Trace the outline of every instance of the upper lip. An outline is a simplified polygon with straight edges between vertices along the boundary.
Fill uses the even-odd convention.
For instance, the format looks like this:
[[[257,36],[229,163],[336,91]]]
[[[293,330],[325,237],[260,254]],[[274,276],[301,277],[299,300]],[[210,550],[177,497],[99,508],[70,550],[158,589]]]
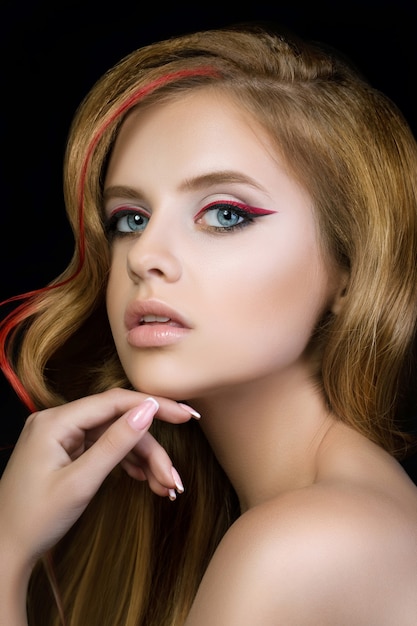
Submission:
[[[143,317],[147,315],[154,315],[169,318],[174,323],[185,328],[191,328],[191,324],[177,311],[161,301],[155,300],[147,300],[145,301],[132,301],[128,306],[125,313],[125,319],[124,319],[127,330],[131,330],[136,327],[141,323]]]

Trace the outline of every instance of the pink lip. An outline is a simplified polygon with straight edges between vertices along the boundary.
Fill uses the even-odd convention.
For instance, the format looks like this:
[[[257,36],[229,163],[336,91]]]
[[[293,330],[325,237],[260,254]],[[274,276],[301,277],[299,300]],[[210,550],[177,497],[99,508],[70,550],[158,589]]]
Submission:
[[[189,322],[178,312],[161,302],[156,300],[149,300],[145,301],[133,301],[127,308],[125,315],[125,326],[127,330],[127,340],[129,344],[135,347],[159,347],[173,344],[179,341],[190,332],[191,326]],[[165,322],[154,321],[144,323],[143,318],[148,315],[152,315],[160,317],[166,317],[170,320]]]

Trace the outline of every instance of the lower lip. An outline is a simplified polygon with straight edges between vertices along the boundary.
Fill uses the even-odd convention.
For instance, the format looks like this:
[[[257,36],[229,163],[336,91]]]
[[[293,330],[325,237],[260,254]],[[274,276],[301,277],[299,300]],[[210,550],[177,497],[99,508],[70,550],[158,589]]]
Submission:
[[[173,326],[166,324],[144,324],[135,327],[127,332],[127,340],[130,345],[140,348],[147,348],[167,346],[172,345],[182,340],[189,332],[188,328]]]

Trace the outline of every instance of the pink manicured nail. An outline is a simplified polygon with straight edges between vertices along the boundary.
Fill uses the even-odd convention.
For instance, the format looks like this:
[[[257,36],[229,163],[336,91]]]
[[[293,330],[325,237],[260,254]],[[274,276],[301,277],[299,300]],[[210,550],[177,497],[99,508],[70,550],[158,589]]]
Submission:
[[[139,431],[145,429],[151,423],[152,419],[157,411],[159,407],[158,403],[154,398],[150,397],[142,402],[139,406],[129,411],[126,415],[126,419],[130,425],[133,429]]]
[[[179,405],[192,415],[195,419],[199,419],[201,418],[201,414],[199,413],[194,409],[188,405],[183,403],[178,403]]]
[[[183,493],[184,491],[184,487],[181,479],[177,471],[173,466],[171,469],[172,476],[173,476],[177,492],[179,493]]]
[[[176,499],[176,493],[174,489],[169,489],[168,492],[168,496],[171,501],[175,501]]]

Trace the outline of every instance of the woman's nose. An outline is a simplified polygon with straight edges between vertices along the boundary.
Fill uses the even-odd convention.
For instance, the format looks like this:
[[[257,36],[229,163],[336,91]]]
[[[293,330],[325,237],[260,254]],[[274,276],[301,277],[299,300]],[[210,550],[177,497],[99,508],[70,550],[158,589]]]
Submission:
[[[176,252],[177,248],[172,231],[169,233],[167,228],[157,229],[149,225],[145,230],[132,244],[127,255],[127,271],[129,276],[133,282],[151,280],[156,278],[164,280],[168,282],[175,282],[180,278],[182,271],[181,261]]]

